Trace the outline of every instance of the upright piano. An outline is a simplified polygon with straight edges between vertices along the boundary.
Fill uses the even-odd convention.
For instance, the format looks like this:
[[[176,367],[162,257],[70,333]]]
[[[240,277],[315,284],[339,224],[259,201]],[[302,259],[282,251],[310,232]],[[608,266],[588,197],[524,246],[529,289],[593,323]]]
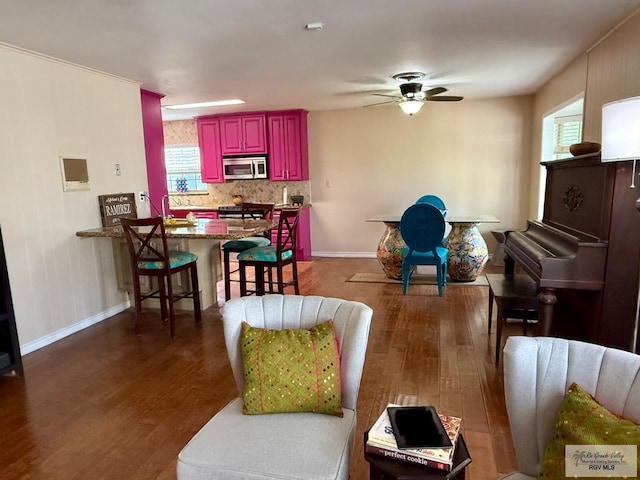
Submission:
[[[505,273],[513,273],[516,264],[539,285],[539,334],[547,336],[551,335],[577,339],[638,352],[638,298],[640,274],[640,215],[636,207],[636,201],[640,195],[640,189],[631,189],[633,162],[601,163],[599,153],[543,163],[547,171],[543,220],[539,221],[528,220],[526,230],[510,232],[505,242]]]

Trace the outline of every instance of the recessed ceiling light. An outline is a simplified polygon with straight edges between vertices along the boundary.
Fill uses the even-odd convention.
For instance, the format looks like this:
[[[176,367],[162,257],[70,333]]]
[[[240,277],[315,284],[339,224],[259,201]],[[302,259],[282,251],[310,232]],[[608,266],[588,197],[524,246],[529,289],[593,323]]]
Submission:
[[[244,104],[245,102],[239,99],[232,99],[228,100],[205,102],[200,103],[184,104],[164,106],[163,108],[170,109],[181,109],[198,108],[214,106],[220,106],[235,105]]]
[[[322,30],[323,26],[323,23],[321,22],[315,22],[313,23],[309,23],[305,25],[305,29],[310,30]]]

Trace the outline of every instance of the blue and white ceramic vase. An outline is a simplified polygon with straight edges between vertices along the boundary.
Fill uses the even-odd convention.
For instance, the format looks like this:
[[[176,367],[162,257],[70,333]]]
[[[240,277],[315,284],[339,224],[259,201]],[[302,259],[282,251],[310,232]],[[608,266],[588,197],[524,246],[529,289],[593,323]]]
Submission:
[[[379,262],[386,276],[391,279],[402,280],[402,252],[405,245],[399,230],[397,223],[385,223],[387,228],[384,234],[378,243],[377,256]]]

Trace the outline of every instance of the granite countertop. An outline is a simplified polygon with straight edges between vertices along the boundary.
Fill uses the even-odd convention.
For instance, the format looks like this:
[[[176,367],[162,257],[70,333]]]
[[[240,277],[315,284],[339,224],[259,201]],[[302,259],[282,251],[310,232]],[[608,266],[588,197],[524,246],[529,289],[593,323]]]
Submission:
[[[253,220],[231,219],[218,220],[210,219],[198,219],[196,223],[191,226],[165,227],[166,235],[170,238],[228,240],[240,239],[252,236],[257,236],[261,235],[266,231],[276,227],[276,223],[265,220]],[[120,227],[100,227],[76,232],[76,236],[83,237],[124,238],[124,230]]]

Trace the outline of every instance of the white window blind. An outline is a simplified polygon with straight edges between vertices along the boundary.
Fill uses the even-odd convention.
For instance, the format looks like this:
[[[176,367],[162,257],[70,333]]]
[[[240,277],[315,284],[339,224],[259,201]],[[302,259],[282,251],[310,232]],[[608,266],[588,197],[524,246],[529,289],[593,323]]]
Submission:
[[[561,158],[570,155],[569,148],[572,144],[580,143],[582,138],[582,115],[572,115],[570,116],[556,117],[554,120],[554,159]]]
[[[167,178],[167,187],[169,192],[178,193],[200,193],[208,191],[206,185],[202,182],[200,164],[200,154],[198,146],[165,147],[165,163]]]

